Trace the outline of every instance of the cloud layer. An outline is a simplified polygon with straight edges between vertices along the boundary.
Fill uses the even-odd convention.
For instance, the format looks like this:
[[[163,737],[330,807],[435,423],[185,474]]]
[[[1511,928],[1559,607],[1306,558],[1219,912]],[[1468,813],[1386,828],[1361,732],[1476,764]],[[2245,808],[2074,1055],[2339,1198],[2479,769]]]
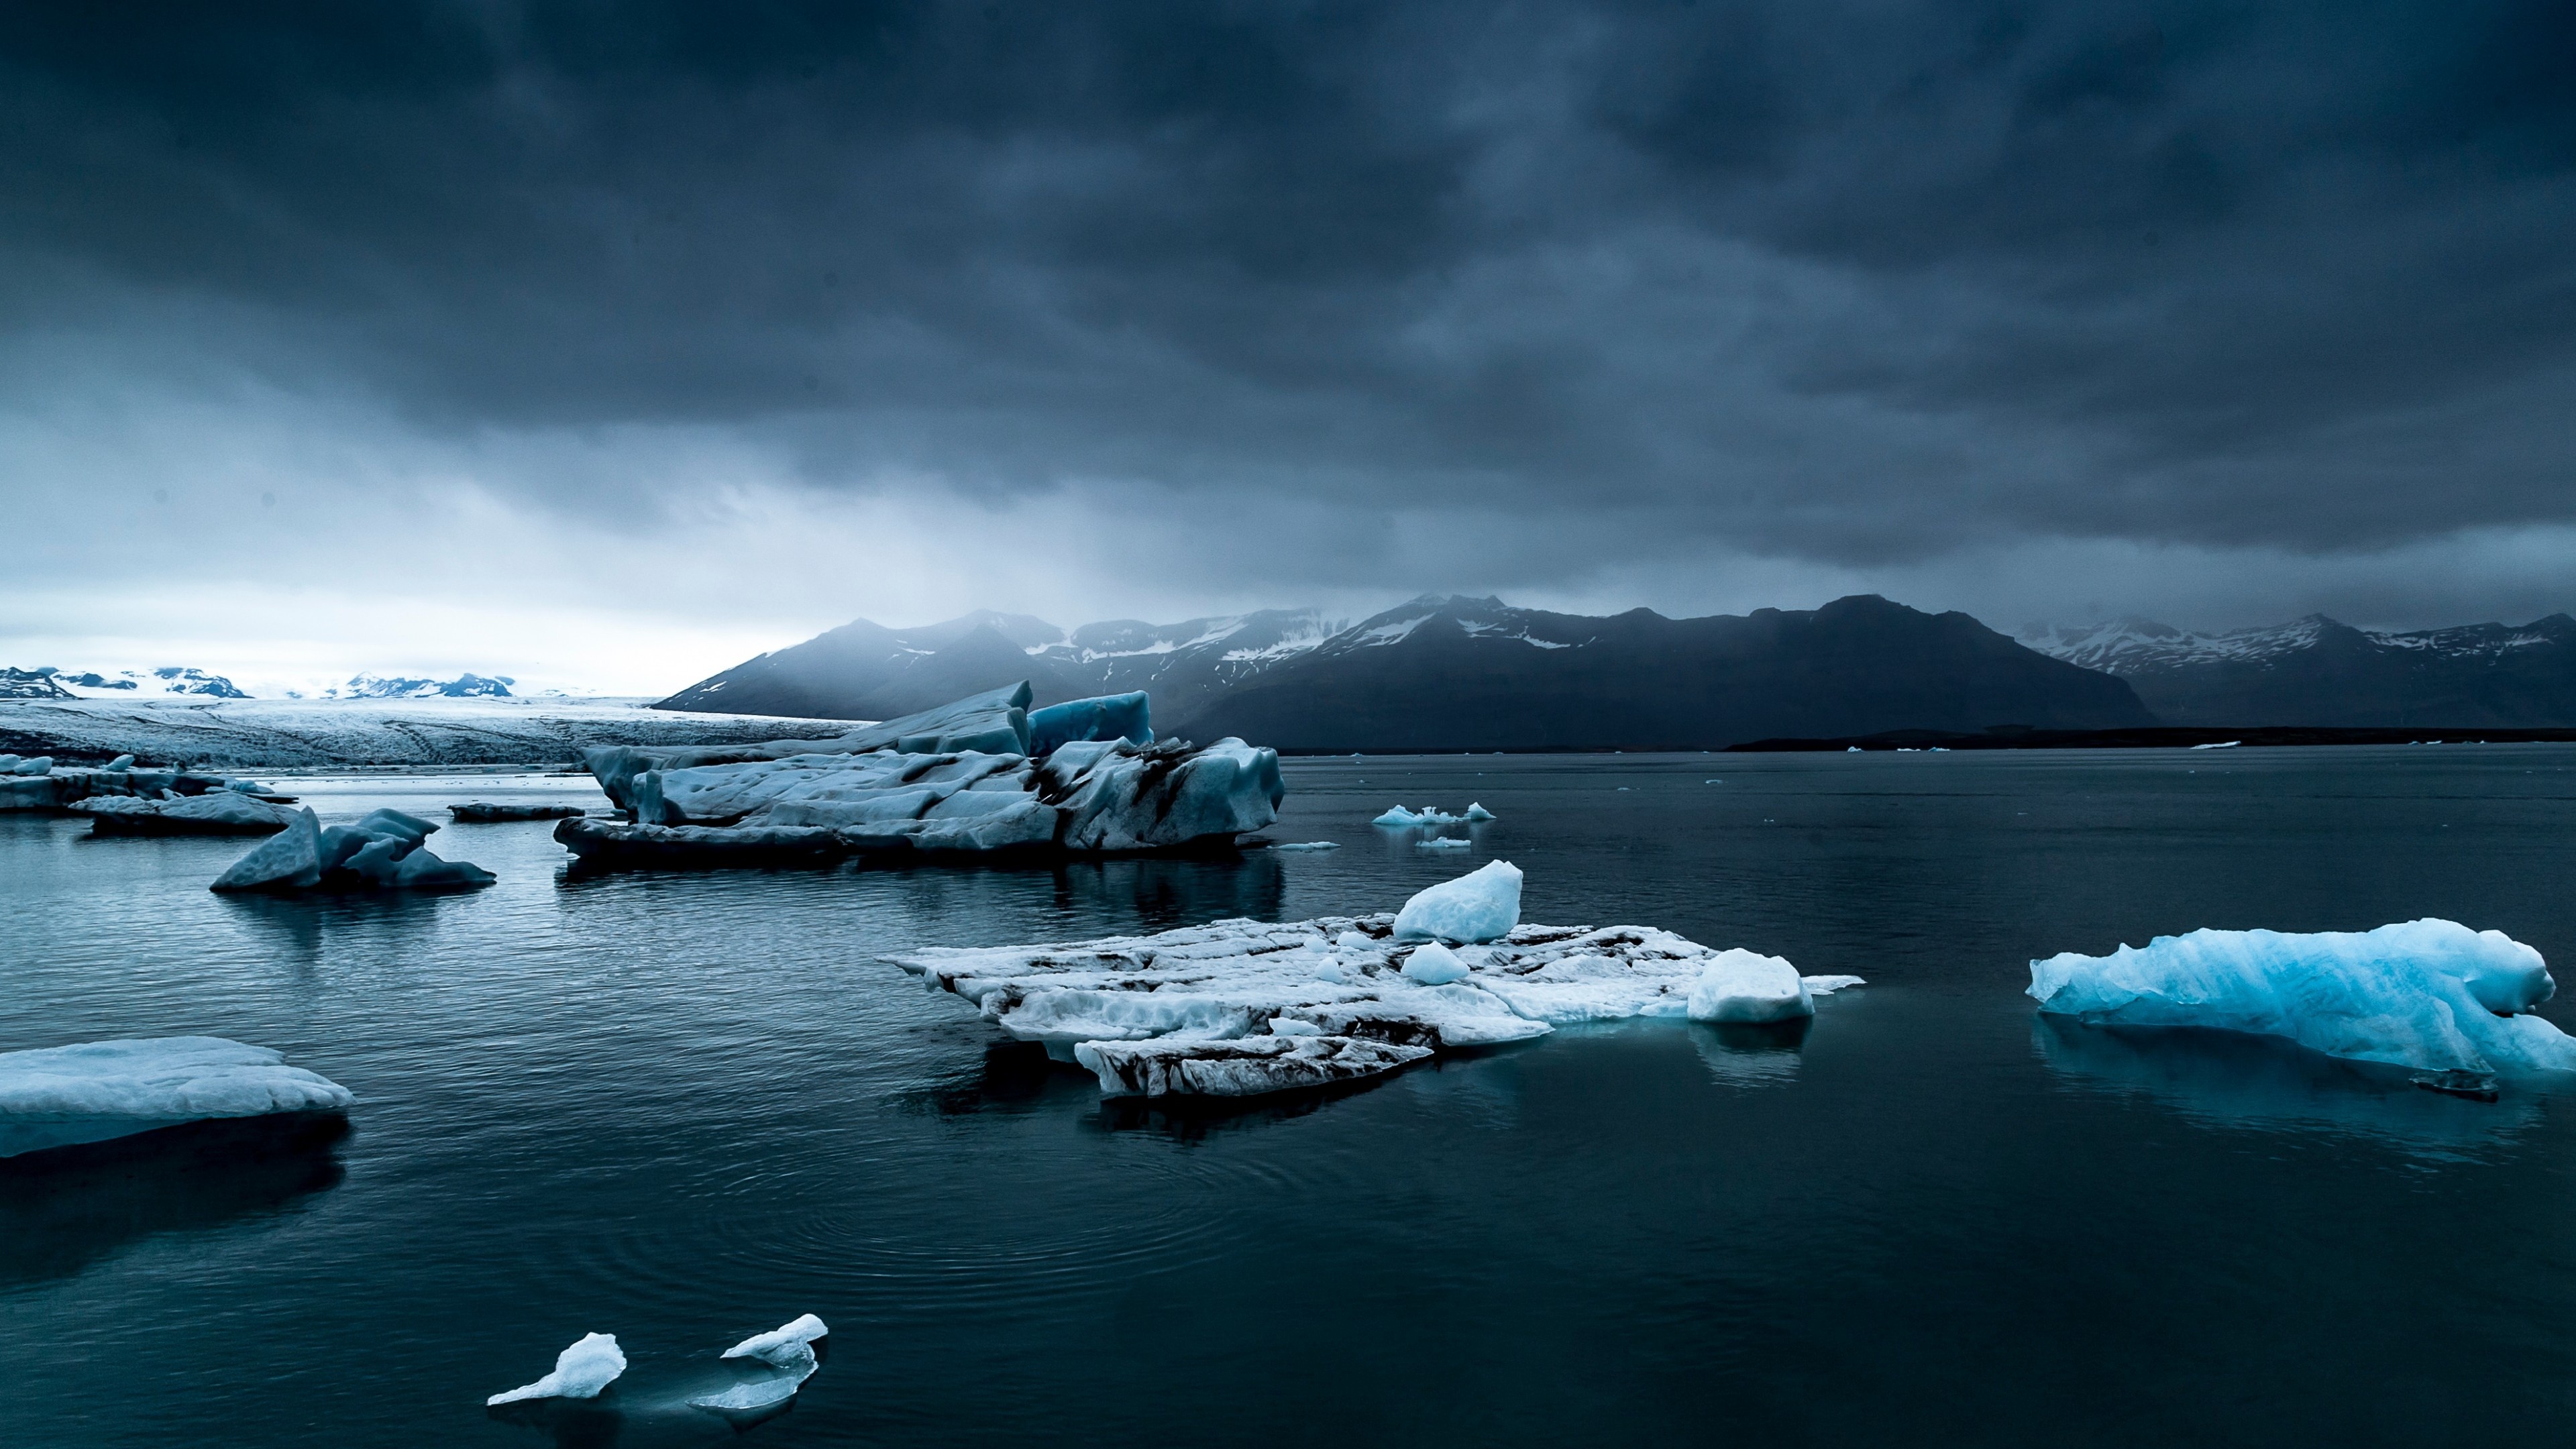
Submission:
[[[26,7],[0,26],[0,493],[46,531],[5,593],[13,648],[183,637],[162,598],[307,592],[332,603],[292,653],[410,666],[348,653],[392,619],[449,609],[460,668],[532,659],[646,690],[860,612],[906,621],[983,603],[1080,618],[1315,601],[1359,607],[1438,587],[1587,607],[1740,608],[1870,588],[2006,623],[2113,607],[2220,625],[2321,608],[2373,623],[2430,623],[2567,608],[2576,524],[2576,20],[2564,6],[2094,4],[975,5]],[[556,621],[554,653],[471,631],[516,616]],[[266,613],[211,624],[199,634],[277,641]]]

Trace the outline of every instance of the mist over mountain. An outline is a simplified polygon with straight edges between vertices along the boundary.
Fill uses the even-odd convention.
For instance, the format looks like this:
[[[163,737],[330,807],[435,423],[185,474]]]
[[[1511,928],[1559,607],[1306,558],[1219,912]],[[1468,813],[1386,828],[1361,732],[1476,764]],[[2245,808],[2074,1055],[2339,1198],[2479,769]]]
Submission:
[[[1025,677],[1041,703],[1141,688],[1153,693],[1157,731],[1202,739],[1232,734],[1291,751],[1715,747],[1769,736],[1864,734],[1888,729],[2111,728],[2152,723],[2149,712],[2120,680],[2030,650],[1962,613],[1929,614],[1870,595],[1841,599],[1820,609],[1674,620],[1642,608],[1606,618],[1515,608],[1497,599],[1427,596],[1343,627],[1309,610],[1282,610],[1161,625],[1119,620],[1066,630],[1036,619],[981,612],[918,629],[892,630],[862,620],[728,670],[662,701],[660,708],[884,719]]]
[[[2576,724],[2576,619],[2559,612],[2520,626],[2489,623],[2413,632],[2362,631],[2317,613],[2282,625],[2209,633],[2190,632],[2136,617],[2072,628],[2046,627],[2025,631],[2021,641],[2057,658],[2119,676],[2165,723],[2181,725],[2264,726],[2564,727]]]

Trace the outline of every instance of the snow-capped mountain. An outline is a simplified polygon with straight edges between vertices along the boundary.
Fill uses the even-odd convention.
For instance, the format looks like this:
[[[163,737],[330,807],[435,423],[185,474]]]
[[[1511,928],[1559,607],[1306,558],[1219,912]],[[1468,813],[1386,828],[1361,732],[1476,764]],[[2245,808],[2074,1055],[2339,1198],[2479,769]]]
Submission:
[[[1152,691],[1157,728],[1199,739],[1233,733],[1294,750],[1708,746],[1773,735],[1843,735],[1902,728],[1975,729],[1998,723],[2067,728],[2146,724],[2150,718],[2123,684],[2025,649],[1963,614],[1928,615],[1873,597],[1841,600],[1823,609],[1675,620],[1641,609],[1601,618],[1517,608],[1493,598],[1425,596],[1351,625],[1337,625],[1309,608],[1157,624],[1117,620],[1065,631],[1039,620],[983,613],[907,631],[859,621],[728,670],[663,701],[661,708],[884,719],[1025,677],[1041,703],[1139,688]]]
[[[2134,617],[2081,627],[2041,627],[2024,631],[2021,642],[2044,653],[2127,679],[2159,717],[2172,724],[2475,727],[2542,727],[2576,725],[2576,619],[2558,613],[2518,627],[2492,623],[2411,632],[2363,631],[2316,613],[2283,625],[2201,634]]]
[[[508,698],[515,680],[507,676],[484,677],[469,672],[447,681],[416,677],[391,677],[363,674],[351,678],[346,685],[320,691],[319,698],[332,699]]]
[[[168,666],[108,672],[92,671],[74,672],[46,666],[30,670],[8,669],[0,683],[0,697],[134,698],[186,695],[234,699],[251,697],[227,678],[193,667]]]

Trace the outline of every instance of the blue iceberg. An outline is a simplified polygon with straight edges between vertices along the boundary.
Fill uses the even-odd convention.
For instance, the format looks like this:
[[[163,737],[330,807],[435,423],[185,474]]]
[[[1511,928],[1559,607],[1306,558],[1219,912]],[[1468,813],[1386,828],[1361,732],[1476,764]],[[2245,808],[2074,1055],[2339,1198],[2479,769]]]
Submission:
[[[1028,742],[1025,754],[1041,758],[1065,743],[1123,740],[1142,746],[1154,743],[1148,694],[1144,691],[1069,701],[1028,713]]]

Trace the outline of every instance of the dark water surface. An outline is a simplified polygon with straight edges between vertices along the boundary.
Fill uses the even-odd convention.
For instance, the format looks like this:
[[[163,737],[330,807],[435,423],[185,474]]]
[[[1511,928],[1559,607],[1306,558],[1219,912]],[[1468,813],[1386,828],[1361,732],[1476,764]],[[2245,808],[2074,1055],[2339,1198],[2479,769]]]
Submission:
[[[566,877],[545,823],[447,827],[432,846],[501,875],[477,896],[284,902],[216,898],[203,890],[241,841],[84,840],[73,821],[0,818],[0,1050],[120,1036],[209,1032],[278,1047],[359,1094],[344,1140],[215,1133],[0,1177],[0,1439],[11,1445],[714,1444],[735,1430],[678,1402],[721,1383],[716,1352],[806,1310],[831,1323],[827,1360],[789,1414],[746,1431],[767,1444],[1792,1442],[2495,1444],[2576,1427],[2576,1098],[2525,1086],[2486,1106],[2241,1039],[2052,1030],[2021,995],[2029,957],[2207,926],[2353,930],[2430,914],[2501,929],[2576,966],[2576,749],[2453,746],[2309,751],[1300,760],[1278,840],[1338,839],[1341,851],[1051,869]],[[1113,1107],[878,959],[888,952],[1378,909],[1497,854],[1527,871],[1525,920],[1658,925],[1872,982],[1828,1001],[1796,1051],[1671,1021],[1588,1029],[1412,1072],[1350,1097],[1208,1120]],[[617,1333],[632,1365],[595,1414],[528,1425],[488,1419],[483,1397],[534,1378],[587,1330]],[[584,780],[299,780],[326,820],[474,798],[597,800]],[[1461,809],[1472,797],[1499,813],[1471,852],[1422,852],[1365,822],[1392,802]]]

